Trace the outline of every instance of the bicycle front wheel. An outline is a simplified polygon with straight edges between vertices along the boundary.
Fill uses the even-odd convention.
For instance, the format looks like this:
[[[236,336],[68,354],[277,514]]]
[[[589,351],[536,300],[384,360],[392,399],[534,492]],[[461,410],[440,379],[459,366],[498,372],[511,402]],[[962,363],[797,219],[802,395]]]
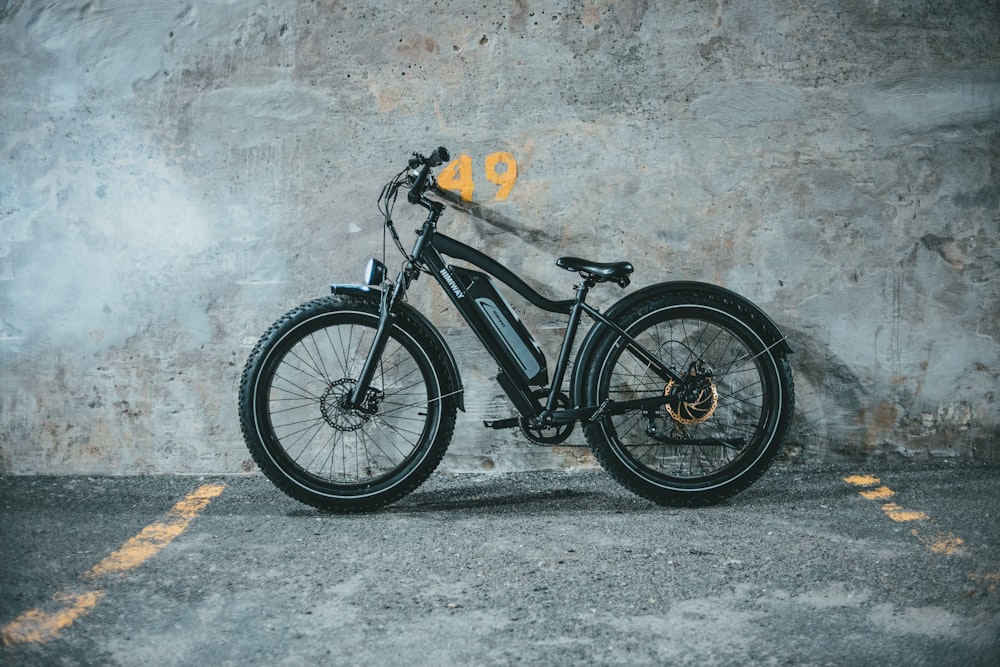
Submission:
[[[694,290],[657,296],[624,312],[618,322],[639,344],[669,366],[681,379],[677,381],[661,377],[619,336],[610,334],[597,345],[585,371],[588,405],[602,405],[608,399],[615,403],[662,396],[664,402],[620,414],[607,414],[586,428],[587,439],[601,464],[614,478],[635,493],[660,504],[700,505],[718,502],[747,487],[765,471],[780,450],[793,410],[793,383],[786,357],[766,344],[761,325],[750,312],[707,291]]]
[[[286,314],[263,335],[247,362],[240,391],[240,417],[246,444],[261,471],[281,490],[301,501],[330,512],[368,511],[397,499],[416,488],[440,462],[452,435],[456,413],[455,396],[442,395],[445,353],[417,321],[401,313],[391,331],[389,340],[362,405],[346,408],[345,400],[353,390],[378,325],[378,300],[339,296],[313,300]]]

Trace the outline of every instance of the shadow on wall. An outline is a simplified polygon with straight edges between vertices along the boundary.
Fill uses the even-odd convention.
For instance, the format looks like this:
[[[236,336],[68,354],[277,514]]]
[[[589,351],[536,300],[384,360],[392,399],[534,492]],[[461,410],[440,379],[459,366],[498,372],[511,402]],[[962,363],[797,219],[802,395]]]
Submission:
[[[986,427],[992,396],[989,390],[983,391],[978,405],[965,397],[937,402],[915,397],[905,377],[887,377],[878,382],[870,373],[872,367],[860,368],[844,362],[822,338],[803,331],[786,330],[797,354],[791,357],[796,384],[797,410],[786,444],[785,454],[793,459],[808,455],[811,460],[861,459],[874,457],[890,460],[928,459],[967,459],[987,461],[1000,461],[1000,429]]]

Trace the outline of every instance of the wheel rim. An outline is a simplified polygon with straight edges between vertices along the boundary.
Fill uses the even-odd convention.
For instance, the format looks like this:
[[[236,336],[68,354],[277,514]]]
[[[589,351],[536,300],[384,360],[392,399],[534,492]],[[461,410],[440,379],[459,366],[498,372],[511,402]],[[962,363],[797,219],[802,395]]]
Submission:
[[[716,309],[685,306],[663,309],[646,315],[628,328],[638,341],[670,366],[678,375],[685,376],[700,364],[713,373],[701,383],[702,391],[690,394],[688,402],[678,398],[677,383],[666,382],[619,343],[611,348],[601,373],[600,393],[616,402],[660,394],[668,401],[653,413],[630,413],[605,417],[602,426],[616,455],[628,467],[652,483],[682,488],[705,489],[728,482],[752,467],[774,435],[774,423],[781,409],[766,398],[771,393],[780,391],[770,355],[759,353],[766,348],[755,334],[733,318]],[[651,427],[662,437],[689,443],[665,443],[650,435]]]
[[[318,494],[360,496],[386,490],[402,480],[426,455],[440,421],[440,393],[430,361],[412,338],[398,328],[393,330],[363,405],[358,409],[344,409],[342,400],[352,389],[371,344],[377,319],[366,313],[343,312],[317,316],[293,328],[282,337],[262,366],[256,411],[258,431],[268,456],[292,481]]]

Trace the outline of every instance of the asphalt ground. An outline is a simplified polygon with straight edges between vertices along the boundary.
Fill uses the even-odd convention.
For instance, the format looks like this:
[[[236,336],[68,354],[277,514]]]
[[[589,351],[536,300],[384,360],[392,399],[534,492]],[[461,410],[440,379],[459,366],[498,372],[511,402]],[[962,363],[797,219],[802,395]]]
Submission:
[[[1000,466],[964,464],[844,465],[811,467],[779,462],[754,486],[722,506],[697,509],[660,508],[631,495],[599,471],[489,475],[436,475],[405,499],[378,513],[358,516],[325,515],[284,496],[261,477],[0,478],[0,665],[507,665],[990,665],[1000,665]]]

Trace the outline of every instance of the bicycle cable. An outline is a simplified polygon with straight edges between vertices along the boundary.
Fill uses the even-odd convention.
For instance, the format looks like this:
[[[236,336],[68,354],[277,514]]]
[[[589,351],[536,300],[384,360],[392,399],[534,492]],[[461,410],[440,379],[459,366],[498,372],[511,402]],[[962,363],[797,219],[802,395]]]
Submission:
[[[384,218],[383,237],[383,262],[386,257],[386,241],[385,236],[387,229],[392,236],[395,244],[400,253],[409,261],[413,260],[402,244],[392,220],[392,215],[398,195],[398,190],[405,182],[408,169],[404,169],[387,183],[383,188],[378,200],[378,209]]]

